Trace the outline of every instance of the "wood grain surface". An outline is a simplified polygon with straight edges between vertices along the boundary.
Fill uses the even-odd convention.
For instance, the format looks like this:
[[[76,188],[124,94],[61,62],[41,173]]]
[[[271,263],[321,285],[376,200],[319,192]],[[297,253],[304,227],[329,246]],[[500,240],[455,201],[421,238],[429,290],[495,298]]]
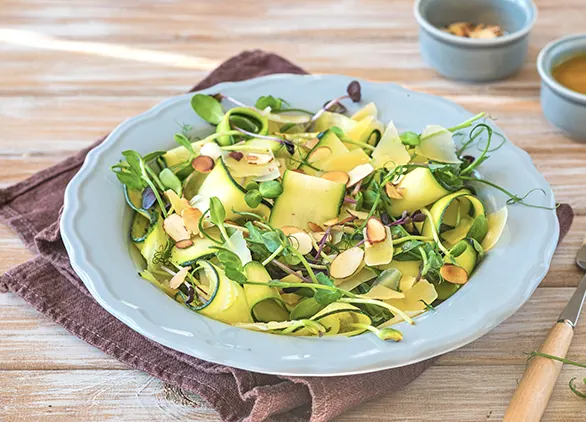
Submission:
[[[534,60],[545,43],[565,34],[583,31],[586,6],[583,0],[536,0],[541,13],[531,37],[530,53],[524,68],[514,77],[497,83],[474,85],[446,80],[425,65],[420,56],[411,0],[325,0],[235,1],[172,0],[160,1],[126,0],[1,0],[0,5],[0,188],[15,183],[81,149],[128,117],[140,113],[169,96],[185,91],[223,60],[245,49],[260,48],[281,54],[313,73],[340,73],[374,80],[395,82],[412,89],[447,97],[474,112],[488,111],[512,141],[528,152],[554,189],[558,201],[571,203],[577,215],[573,228],[556,253],[551,270],[530,301],[509,320],[478,341],[442,357],[437,364],[402,391],[367,403],[338,418],[342,421],[500,421],[525,366],[525,353],[537,349],[581,277],[574,265],[574,255],[586,231],[586,145],[570,141],[544,119],[539,102],[539,80]],[[204,402],[189,406],[169,399],[160,381],[125,366],[88,345],[47,320],[15,296],[0,294],[0,421],[115,421],[220,420]],[[586,401],[576,397],[566,386],[570,377],[584,378],[586,372],[564,366],[543,421],[586,421]],[[14,233],[0,225],[0,272],[32,257]],[[586,321],[578,326],[568,357],[586,361]]]

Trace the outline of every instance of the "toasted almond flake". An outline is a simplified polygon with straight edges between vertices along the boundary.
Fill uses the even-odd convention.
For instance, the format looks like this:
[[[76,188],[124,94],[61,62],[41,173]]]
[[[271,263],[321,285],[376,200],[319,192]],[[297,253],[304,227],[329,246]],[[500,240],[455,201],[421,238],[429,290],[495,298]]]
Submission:
[[[184,282],[190,268],[188,267],[182,267],[171,279],[169,282],[169,287],[173,289],[176,289],[180,287]]]
[[[339,223],[339,219],[336,217],[334,218],[329,220],[323,223],[324,226],[327,227],[331,227],[337,225]]]
[[[178,242],[183,240],[190,239],[189,233],[183,223],[183,220],[179,214],[173,213],[175,214],[171,214],[164,220],[163,225],[164,230],[174,241]]]
[[[349,208],[348,207],[347,212],[352,216],[356,218],[354,219],[365,220],[367,219],[369,214],[366,212],[359,211]]]
[[[287,234],[287,236],[292,234],[295,233],[303,232],[303,229],[293,226],[283,226],[281,229],[286,236]]]
[[[468,275],[466,271],[462,268],[458,266],[450,264],[445,264],[441,267],[440,272],[441,276],[447,281],[454,284],[465,284],[468,280]]]
[[[332,171],[330,172],[324,173],[321,177],[321,178],[335,182],[345,184],[347,184],[349,180],[349,177],[347,173],[342,171]]]
[[[181,215],[185,228],[192,234],[199,234],[200,230],[199,229],[199,222],[203,214],[199,209],[193,208],[187,208],[182,211]]]
[[[216,160],[222,155],[222,151],[219,145],[214,142],[208,142],[201,147],[200,151],[200,155],[207,156],[211,158],[215,161]]]
[[[181,198],[177,195],[175,191],[170,189],[164,192],[164,193],[167,198],[171,204],[172,207],[175,212],[180,215],[183,211],[185,209],[191,208],[191,205],[189,201],[183,197]]]
[[[332,261],[330,268],[330,274],[333,278],[340,279],[346,278],[352,276],[360,267],[363,261],[364,255],[364,251],[358,247],[352,247],[341,253]]]
[[[313,222],[308,222],[308,226],[311,231],[314,232],[324,232],[324,229],[319,225]]]
[[[304,143],[304,146],[310,149],[312,149],[319,143],[319,139],[315,138],[311,138],[313,139],[310,139]]]
[[[319,243],[322,240],[326,233],[325,231],[320,231],[322,232],[312,232],[310,233],[314,240]],[[332,237],[331,233],[330,235],[329,233],[328,236],[326,239],[327,242],[331,241]]]
[[[391,199],[403,199],[403,196],[401,192],[402,192],[403,188],[398,188],[390,182],[385,185],[385,189],[387,196]]]
[[[245,157],[248,163],[256,165],[265,165],[272,161],[273,161],[273,156],[269,154],[248,153]]]
[[[197,157],[192,161],[192,167],[197,171],[201,173],[208,173],[212,171],[215,165],[214,160],[210,157],[205,155],[201,155]]]
[[[357,166],[348,172],[349,180],[347,183],[347,187],[353,186],[360,182],[375,171],[374,167],[369,163],[365,163]]]
[[[308,155],[307,160],[310,163],[314,163],[332,156],[332,149],[326,146],[322,146],[315,149]]]
[[[192,240],[190,239],[186,239],[176,242],[175,246],[179,249],[185,249],[190,247],[194,244]]]
[[[385,227],[380,220],[374,217],[370,217],[367,222],[365,230],[367,240],[371,245],[382,242],[387,238],[387,232]]]
[[[299,169],[292,169],[289,171],[297,172],[295,173],[305,174],[305,172],[303,170]]]
[[[298,232],[290,235],[291,241],[292,246],[298,250],[303,256],[311,252],[313,248],[313,243],[310,235],[304,232]]]

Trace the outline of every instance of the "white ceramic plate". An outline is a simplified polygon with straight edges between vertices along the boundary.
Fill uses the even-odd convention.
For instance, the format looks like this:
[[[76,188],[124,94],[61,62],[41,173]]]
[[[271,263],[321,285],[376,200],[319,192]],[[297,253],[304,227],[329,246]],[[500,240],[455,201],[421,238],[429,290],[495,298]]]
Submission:
[[[109,167],[121,158],[121,151],[132,148],[142,154],[173,147],[173,134],[179,131],[181,122],[191,124],[205,135],[213,130],[190,109],[190,94],[169,99],[150,110],[123,123],[114,130],[104,143],[89,153],[82,168],[67,188],[61,226],[62,234],[73,267],[94,297],[106,310],[136,331],[161,344],[198,358],[239,368],[265,373],[314,376],[329,376],[362,373],[411,364],[461,347],[485,334],[514,313],[531,295],[547,272],[559,235],[558,223],[553,211],[515,205],[510,207],[507,228],[497,247],[493,249],[475,272],[470,282],[436,310],[416,319],[416,325],[399,324],[405,339],[399,343],[381,341],[369,333],[352,338],[298,338],[265,334],[232,327],[193,312],[175,302],[137,275],[137,269],[129,254],[130,244],[128,233],[130,213],[125,204],[120,184]],[[468,119],[472,114],[445,99],[406,90],[394,84],[361,81],[363,103],[374,101],[379,108],[381,121],[387,122],[392,119],[400,129],[418,131],[428,124],[438,124],[449,127]],[[203,91],[207,93],[221,92],[251,104],[261,95],[271,95],[284,98],[296,107],[318,110],[326,101],[343,94],[351,78],[339,76],[274,75],[236,83],[224,83]],[[520,195],[534,188],[542,188],[547,194],[533,193],[530,202],[554,206],[553,193],[545,180],[536,170],[527,154],[507,141],[481,168],[482,175]],[[503,205],[507,199],[499,192],[482,190],[481,194],[493,210]]]

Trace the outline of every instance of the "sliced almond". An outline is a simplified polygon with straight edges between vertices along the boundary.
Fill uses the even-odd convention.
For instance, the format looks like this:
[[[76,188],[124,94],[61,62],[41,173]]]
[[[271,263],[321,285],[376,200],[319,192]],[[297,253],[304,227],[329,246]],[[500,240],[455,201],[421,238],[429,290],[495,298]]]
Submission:
[[[365,232],[367,240],[371,245],[382,242],[387,238],[387,232],[385,227],[380,220],[374,217],[370,217],[367,222]]]
[[[207,156],[213,159],[214,161],[218,159],[222,154],[222,150],[219,145],[214,142],[208,142],[201,147],[200,151],[200,155]]]
[[[197,157],[192,161],[192,167],[197,171],[201,173],[208,173],[212,171],[215,165],[214,160],[210,157],[205,155],[201,155]]]
[[[326,233],[327,232],[324,231],[320,232],[314,232],[310,233],[314,240],[319,243],[322,240]],[[328,236],[326,239],[327,242],[331,241],[332,237],[331,233],[330,235],[329,233]]]
[[[164,230],[174,241],[178,242],[183,240],[190,239],[190,235],[183,223],[182,217],[178,214],[175,213],[170,215],[164,220],[163,225]]]
[[[302,174],[306,174],[305,173],[303,170],[299,169],[292,169],[291,171]]]
[[[324,147],[319,147],[310,152],[306,160],[310,163],[314,163],[332,156],[332,149],[326,146],[322,146]]]
[[[358,247],[353,247],[341,253],[332,261],[330,268],[330,274],[333,278],[340,279],[346,278],[352,276],[360,267],[364,258],[364,250]]]
[[[175,246],[179,249],[185,249],[190,247],[194,244],[192,240],[190,239],[185,239],[178,242],[176,242]]]
[[[332,171],[330,172],[324,173],[321,177],[321,178],[332,181],[338,183],[347,184],[349,180],[349,177],[347,173],[342,171]]]
[[[336,217],[334,218],[329,220],[323,223],[323,226],[327,227],[331,227],[336,225],[339,223],[339,219]]]
[[[245,157],[248,163],[256,165],[265,165],[272,161],[273,161],[273,156],[268,154],[247,153]]]
[[[348,172],[349,180],[347,183],[347,188],[355,185],[361,181],[374,172],[374,167],[370,163],[366,163],[357,166]]]
[[[310,149],[312,149],[319,143],[319,139],[317,138],[313,138],[308,140],[304,143],[304,146]]]
[[[305,255],[311,252],[313,248],[313,244],[312,239],[310,235],[304,232],[298,232],[290,235],[291,241],[292,246],[296,249],[303,255]]]
[[[280,228],[286,236],[296,233],[302,232],[304,231],[300,228],[293,226],[284,226]]]
[[[387,196],[391,199],[403,199],[402,191],[403,189],[402,188],[398,188],[394,185],[392,183],[388,183],[385,185],[385,189]]]
[[[441,276],[447,281],[454,284],[465,284],[468,280],[468,275],[466,271],[462,268],[458,266],[450,264],[445,264],[441,267],[440,272]]]
[[[365,220],[367,219],[369,214],[367,212],[359,211],[349,208],[346,210],[348,214],[349,214],[357,219],[361,220]]]
[[[324,230],[321,226],[317,224],[312,222],[308,222],[308,226],[311,231],[314,232],[323,232]]]
[[[203,214],[199,209],[193,208],[187,208],[182,211],[181,215],[185,228],[192,234],[199,234],[200,230],[199,229],[199,223],[201,218]]]
[[[169,282],[169,287],[173,289],[176,289],[180,287],[184,282],[190,268],[188,267],[182,267],[171,279]]]
[[[183,210],[191,208],[191,204],[188,200],[182,197],[181,199],[174,191],[170,189],[165,191],[165,195],[171,204],[172,208],[174,209],[177,214],[181,215]]]

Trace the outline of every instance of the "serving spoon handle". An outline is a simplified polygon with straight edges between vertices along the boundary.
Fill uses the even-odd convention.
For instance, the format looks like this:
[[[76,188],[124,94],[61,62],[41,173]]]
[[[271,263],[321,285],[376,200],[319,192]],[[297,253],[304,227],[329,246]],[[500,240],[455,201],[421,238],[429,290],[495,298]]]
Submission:
[[[514,394],[502,422],[539,422],[545,410],[562,367],[562,362],[534,355],[530,360],[523,376]],[[542,353],[565,358],[574,334],[573,325],[568,321],[559,321],[552,327],[539,350]]]

